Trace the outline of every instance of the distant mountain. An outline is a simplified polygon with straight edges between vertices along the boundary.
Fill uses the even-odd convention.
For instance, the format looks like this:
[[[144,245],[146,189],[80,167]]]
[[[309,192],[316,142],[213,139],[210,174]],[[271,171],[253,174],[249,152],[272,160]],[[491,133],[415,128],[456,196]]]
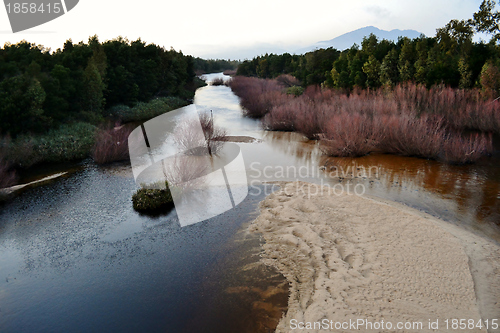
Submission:
[[[355,43],[360,46],[364,36],[368,36],[372,33],[377,36],[380,40],[384,39],[393,41],[397,41],[400,36],[415,38],[419,37],[422,33],[414,30],[402,30],[396,29],[389,31],[379,29],[373,26],[369,26],[349,32],[327,41],[322,41],[308,47],[302,48],[294,52],[297,54],[301,54],[321,48],[333,47],[339,50],[344,50],[350,48]]]

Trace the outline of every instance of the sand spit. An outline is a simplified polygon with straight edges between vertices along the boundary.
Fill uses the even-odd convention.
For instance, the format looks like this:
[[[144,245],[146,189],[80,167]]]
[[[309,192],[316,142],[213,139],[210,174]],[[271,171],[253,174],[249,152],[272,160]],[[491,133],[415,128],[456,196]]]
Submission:
[[[43,178],[38,180],[34,181],[24,184],[16,185],[6,188],[4,188],[0,189],[0,194],[5,195],[7,195],[24,188],[28,186],[30,186],[34,185],[60,177],[67,174],[69,172],[61,172]]]
[[[260,204],[261,214],[250,227],[252,231],[261,232],[266,241],[262,260],[278,269],[290,283],[290,291],[288,312],[278,325],[277,332],[448,332],[495,332],[499,330],[476,327],[480,319],[500,318],[500,249],[496,244],[465,231],[458,227],[401,205],[355,196],[328,194],[327,190],[317,195],[308,195],[310,184],[296,182],[282,185],[282,189],[270,195]],[[475,325],[464,330],[451,330],[452,319],[474,320]],[[376,325],[371,330],[369,326],[346,327],[345,323],[361,319]],[[300,330],[298,325],[319,322],[333,325]],[[398,323],[417,325],[410,328],[397,329]],[[429,328],[429,322],[434,323],[438,320],[438,329]],[[344,323],[344,328],[335,330],[335,323]],[[385,328],[374,329],[383,320]],[[450,326],[446,329],[446,318]],[[388,322],[394,327],[388,329]]]

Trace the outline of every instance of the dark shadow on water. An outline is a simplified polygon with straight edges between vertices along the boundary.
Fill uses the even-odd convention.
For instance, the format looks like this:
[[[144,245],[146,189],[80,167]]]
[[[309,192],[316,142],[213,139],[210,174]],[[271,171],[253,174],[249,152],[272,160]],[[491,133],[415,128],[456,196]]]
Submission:
[[[90,332],[266,332],[273,330],[286,308],[288,296],[287,286],[284,277],[260,263],[261,240],[259,236],[246,233],[246,225],[258,215],[257,204],[264,197],[250,196],[233,210],[203,222],[181,228],[174,209],[166,215],[150,218],[137,213],[132,209],[131,196],[137,187],[131,176],[118,168],[105,168],[89,165],[66,178],[58,178],[46,186],[33,188],[20,194],[0,208],[0,332]]]

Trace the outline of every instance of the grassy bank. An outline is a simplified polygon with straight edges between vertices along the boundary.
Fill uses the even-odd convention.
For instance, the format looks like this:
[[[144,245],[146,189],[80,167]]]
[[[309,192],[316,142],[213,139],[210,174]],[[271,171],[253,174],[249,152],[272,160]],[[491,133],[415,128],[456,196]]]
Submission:
[[[154,99],[147,103],[141,102],[137,103],[133,108],[125,105],[119,105],[112,107],[109,111],[109,115],[123,122],[142,121],[150,119],[164,113],[187,105],[188,103],[183,99],[176,97],[163,97]]]
[[[479,90],[468,90],[456,89],[440,86],[428,89],[423,86],[412,84],[402,84],[391,89],[383,88],[372,90],[355,90],[349,93],[331,89],[323,89],[313,86],[309,87],[301,94],[287,94],[287,87],[278,80],[261,79],[246,77],[234,77],[230,84],[231,88],[241,99],[241,103],[247,116],[261,118],[265,127],[269,130],[294,131],[302,133],[310,139],[319,139],[325,154],[332,156],[362,156],[376,151],[380,152],[442,160],[448,163],[462,164],[474,162],[484,156],[492,153],[492,133],[500,133],[500,102],[495,100],[485,100]]]
[[[85,122],[74,122],[62,125],[57,128],[51,129],[44,134],[18,135],[14,140],[7,136],[0,139],[0,188],[6,187],[16,184],[16,169],[21,168],[25,169],[44,163],[54,163],[79,160],[91,157],[96,163],[101,164],[128,159],[128,136],[134,128],[121,123],[136,121],[144,121],[188,104],[186,100],[176,97],[165,97],[155,99],[147,103],[140,102],[133,107],[121,105],[109,109],[107,119],[96,125]]]

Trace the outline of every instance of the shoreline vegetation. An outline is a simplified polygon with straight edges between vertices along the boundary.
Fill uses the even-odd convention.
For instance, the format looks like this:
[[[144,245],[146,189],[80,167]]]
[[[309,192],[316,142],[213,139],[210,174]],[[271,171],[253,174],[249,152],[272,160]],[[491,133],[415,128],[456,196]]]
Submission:
[[[80,160],[90,157],[99,165],[128,158],[127,138],[132,128],[127,123],[141,122],[191,103],[196,89],[207,84],[196,76],[196,71],[235,69],[239,61],[203,59],[185,55],[172,49],[168,50],[155,44],[147,44],[141,40],[130,41],[122,37],[100,43],[97,36],[91,36],[87,42],[73,43],[71,39],[64,44],[64,48],[55,51],[24,41],[14,44],[7,43],[0,50],[0,137],[0,189],[17,184],[17,170],[30,168],[40,164]]]
[[[287,332],[296,328],[299,321],[304,327],[324,320],[343,323],[363,319],[372,323],[382,320],[395,324],[400,321],[420,323],[424,326],[397,331],[435,332],[427,326],[429,321],[439,320],[441,325],[437,331],[443,330],[443,318],[469,318],[476,322],[498,318],[500,307],[498,302],[500,287],[497,277],[499,269],[500,246],[449,223],[399,204],[353,195],[334,195],[327,189],[318,192],[317,185],[299,182],[293,183],[280,183],[281,189],[271,194],[260,203],[260,214],[250,227],[250,231],[262,234],[265,240],[262,262],[275,268],[286,277],[290,285],[288,310],[278,325],[276,332]],[[483,324],[482,328],[474,326],[469,332],[485,332]],[[311,326],[306,332],[320,332],[317,326]],[[386,328],[380,331],[393,331],[396,327]],[[370,330],[363,325],[358,330]]]
[[[280,131],[293,131],[301,133],[311,140],[319,140],[324,153],[329,156],[354,157],[366,155],[372,152],[379,152],[441,160],[447,163],[456,164],[472,163],[493,153],[493,134],[500,134],[500,100],[483,99],[480,90],[467,90],[438,86],[428,89],[424,86],[411,83],[397,85],[393,88],[382,88],[371,90],[354,90],[348,93],[342,91],[314,86],[307,87],[302,94],[289,93],[290,89],[284,82],[294,80],[288,75],[274,79],[264,79],[237,76],[231,80],[229,84],[234,93],[239,96],[246,116],[262,119],[264,127],[269,130]]]

